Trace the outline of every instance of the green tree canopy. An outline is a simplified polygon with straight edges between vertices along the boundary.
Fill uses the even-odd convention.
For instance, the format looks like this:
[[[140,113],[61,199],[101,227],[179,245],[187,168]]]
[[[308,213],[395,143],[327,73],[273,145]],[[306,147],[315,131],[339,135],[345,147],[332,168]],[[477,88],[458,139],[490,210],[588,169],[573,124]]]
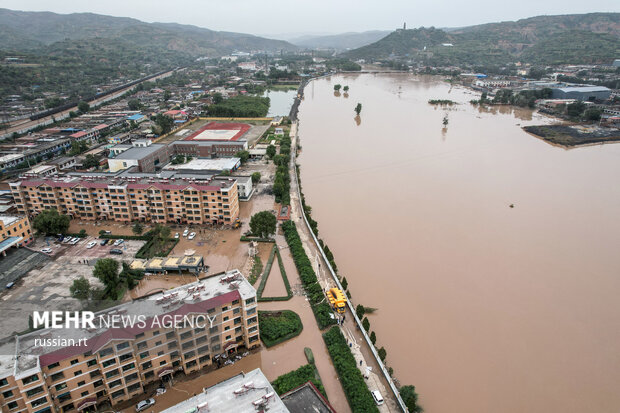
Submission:
[[[259,182],[261,178],[261,176],[260,172],[253,172],[251,176],[253,185]]]
[[[250,228],[253,235],[263,238],[266,238],[270,235],[275,233],[276,227],[276,218],[271,212],[267,211],[263,211],[257,213],[253,215],[250,221]]]
[[[32,225],[34,229],[43,234],[64,234],[68,230],[70,223],[70,216],[59,214],[56,209],[43,210],[43,211],[35,217]]]
[[[241,162],[241,164],[245,164],[249,158],[250,155],[248,151],[244,150],[242,151],[240,151],[235,154],[236,157],[240,158]]]
[[[78,104],[78,108],[80,112],[85,113],[89,111],[90,109],[90,107],[88,103],[83,101],[80,101]]]
[[[416,393],[415,386],[409,385],[405,385],[400,388],[399,391],[402,398],[410,413],[421,413],[425,410],[418,404],[418,394]]]
[[[362,105],[361,103],[357,103],[357,104],[354,110],[355,111],[357,115],[359,115],[362,109]]]
[[[111,258],[103,258],[96,261],[95,267],[93,271],[93,275],[101,281],[105,285],[106,291],[110,294],[115,293],[120,285],[119,268],[119,262]]]
[[[161,129],[161,134],[165,134],[171,131],[174,124],[174,120],[170,117],[166,115],[164,115],[160,113],[156,115],[155,120],[156,125]]]
[[[141,101],[138,99],[130,99],[127,104],[130,110],[139,110],[142,106]]]
[[[276,152],[276,148],[275,146],[270,144],[267,148],[266,151],[266,153],[269,158],[273,158],[275,156]]]
[[[132,228],[132,232],[136,235],[141,235],[144,229],[143,225],[139,222],[135,222]]]
[[[338,91],[343,87],[339,84],[335,84],[337,85],[334,85],[334,91]]]
[[[91,286],[89,281],[85,277],[81,277],[75,280],[74,281],[70,288],[70,292],[72,297],[80,300],[84,300],[89,298],[91,294]]]

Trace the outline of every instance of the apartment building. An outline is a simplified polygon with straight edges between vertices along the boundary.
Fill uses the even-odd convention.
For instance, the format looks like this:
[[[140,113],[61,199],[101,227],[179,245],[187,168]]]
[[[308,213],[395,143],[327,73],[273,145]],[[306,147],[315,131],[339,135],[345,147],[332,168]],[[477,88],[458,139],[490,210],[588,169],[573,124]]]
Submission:
[[[0,403],[3,411],[36,413],[81,411],[87,408],[93,408],[105,401],[114,405],[143,394],[145,384],[167,379],[177,374],[188,374],[212,365],[234,353],[258,346],[260,342],[257,313],[256,291],[237,269],[223,274],[117,306],[95,314],[94,328],[78,328],[44,329],[20,336],[7,338],[0,348]],[[109,320],[141,320],[139,316],[146,317],[144,323],[119,321],[111,325]],[[57,345],[43,345],[41,340],[59,340]],[[183,321],[172,322],[173,316]]]
[[[151,174],[93,174],[87,175],[70,174],[46,179],[27,178],[9,184],[19,213],[35,215],[46,209],[55,208],[61,213],[83,220],[111,220],[124,222],[143,221],[200,224],[230,224],[239,217],[239,199],[236,180],[230,177],[213,177],[209,175],[167,174],[167,178]]]
[[[6,250],[13,246],[22,246],[28,244],[32,239],[32,232],[28,218],[26,216],[0,215],[0,255],[6,255]]]

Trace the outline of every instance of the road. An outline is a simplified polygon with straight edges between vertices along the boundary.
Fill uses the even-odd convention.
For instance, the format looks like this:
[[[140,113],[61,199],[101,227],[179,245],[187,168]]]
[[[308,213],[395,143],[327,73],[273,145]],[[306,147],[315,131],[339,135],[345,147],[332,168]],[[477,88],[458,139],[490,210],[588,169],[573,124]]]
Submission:
[[[52,123],[52,118],[59,120],[68,117],[70,112],[77,110],[77,104],[76,106],[43,118],[35,120],[31,120],[28,118],[13,122],[10,127],[2,132],[3,136],[8,136],[15,132],[22,133],[41,125]],[[90,107],[95,106],[106,101],[114,99],[135,87],[137,85],[132,85],[117,92],[111,95],[104,96],[89,102]],[[144,81],[153,81],[168,76],[176,70],[172,70]]]

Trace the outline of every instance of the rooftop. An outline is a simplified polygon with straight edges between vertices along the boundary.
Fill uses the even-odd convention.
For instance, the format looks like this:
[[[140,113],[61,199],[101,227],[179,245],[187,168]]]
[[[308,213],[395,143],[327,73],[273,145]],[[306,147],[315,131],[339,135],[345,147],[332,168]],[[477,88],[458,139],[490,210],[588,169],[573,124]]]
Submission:
[[[154,319],[163,315],[182,316],[199,313],[203,314],[209,309],[217,307],[224,303],[237,299],[244,300],[256,296],[255,289],[238,270],[232,270],[225,273],[129,302],[95,313],[95,328],[78,328],[42,329],[20,336],[4,338],[0,344],[0,378],[13,374],[18,378],[28,376],[41,370],[41,366],[45,366],[70,357],[86,353],[92,354],[107,346],[111,340],[134,340],[138,333],[149,330],[163,321]],[[37,340],[43,338],[66,340],[85,340],[82,345],[39,346]],[[22,302],[11,304],[24,306],[24,314],[30,314],[35,310],[59,310],[59,308],[46,309],[44,303],[35,303]],[[114,318],[123,319],[117,324],[119,328],[110,328],[96,320],[110,320]],[[137,322],[130,326],[128,321],[137,317],[147,317],[143,324]]]
[[[210,122],[187,137],[185,140],[202,141],[206,140],[209,141],[238,141],[247,131],[251,129],[251,125],[242,123],[226,123]]]
[[[334,409],[311,382],[308,382],[286,393],[281,396],[283,402],[290,411],[294,413],[335,413]]]
[[[154,153],[163,148],[167,145],[157,144],[151,144],[153,145],[142,147],[133,147],[117,155],[114,159],[142,159],[153,154]]]
[[[217,412],[254,413],[267,410],[271,413],[290,413],[287,408],[275,392],[271,385],[259,368],[244,374],[240,374],[206,389],[206,391],[162,411],[162,413],[196,412],[203,408],[208,407],[208,411]]]
[[[164,167],[165,170],[190,170],[213,171],[232,170],[236,168],[240,165],[240,158],[231,157],[233,158],[200,158],[192,159],[190,162],[182,164],[169,164]]]
[[[0,220],[3,224],[4,227],[11,225],[19,220],[20,218],[16,216],[8,215],[0,215]]]

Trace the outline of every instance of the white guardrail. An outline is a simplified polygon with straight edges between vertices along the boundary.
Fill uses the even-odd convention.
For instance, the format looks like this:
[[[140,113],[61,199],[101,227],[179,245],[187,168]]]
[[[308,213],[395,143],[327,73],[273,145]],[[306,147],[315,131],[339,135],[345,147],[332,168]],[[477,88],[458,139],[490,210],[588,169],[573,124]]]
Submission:
[[[295,173],[295,181],[297,185],[297,193],[299,198],[301,213],[307,228],[313,239],[316,247],[321,254],[334,281],[340,290],[345,291],[319,243],[317,238],[312,230],[302,206],[301,205],[301,190],[298,178],[298,172],[296,162],[296,148],[299,134],[298,131],[299,122],[295,119],[296,129],[295,139],[296,141],[296,146],[292,148],[290,161],[293,165]],[[358,318],[353,305],[350,300],[347,300],[347,304],[354,318],[357,325],[370,349],[391,389],[399,405],[403,412],[407,413],[408,410],[393,380],[379,356],[375,347],[372,343],[366,331],[363,327],[360,319]]]

